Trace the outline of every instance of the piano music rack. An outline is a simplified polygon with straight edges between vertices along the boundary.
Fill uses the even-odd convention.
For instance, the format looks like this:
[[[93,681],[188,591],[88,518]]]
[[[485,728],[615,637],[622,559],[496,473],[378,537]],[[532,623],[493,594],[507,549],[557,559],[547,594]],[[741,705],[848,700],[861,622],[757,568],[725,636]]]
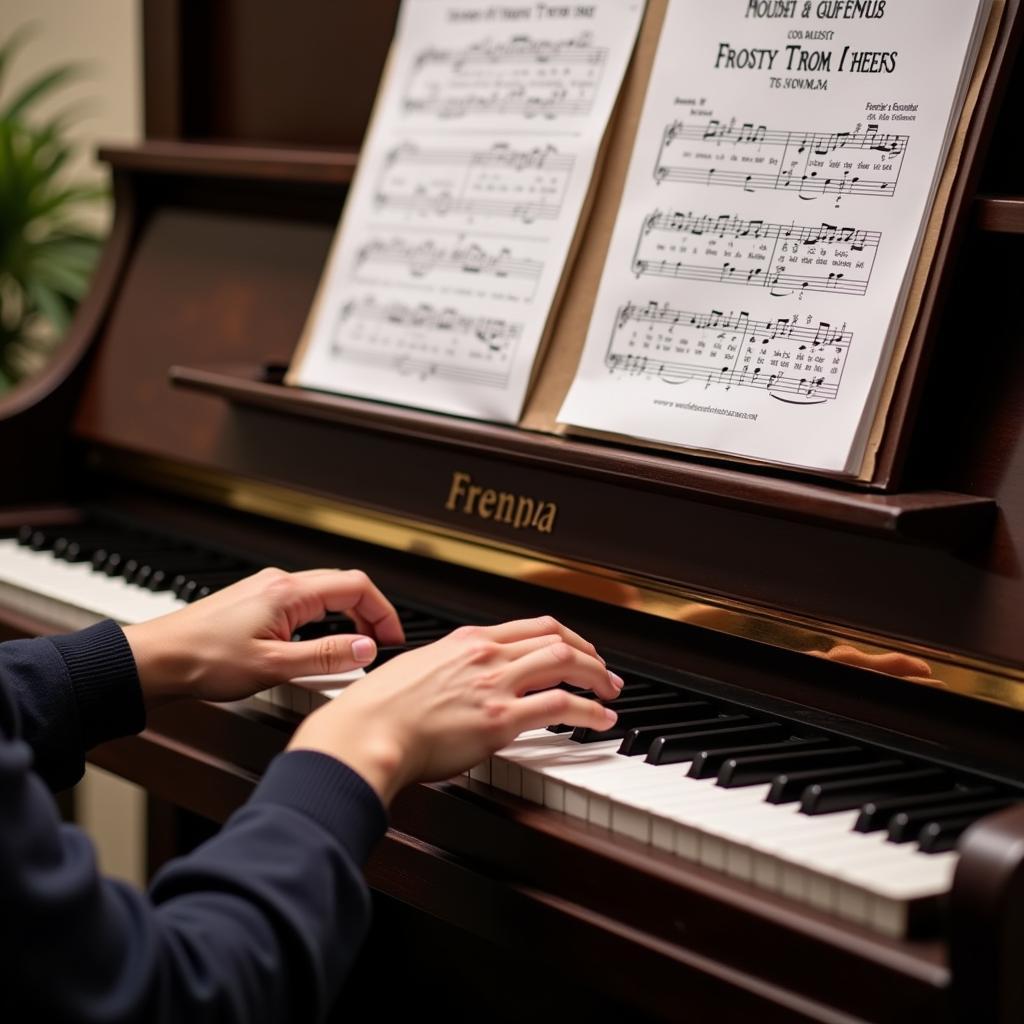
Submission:
[[[214,365],[206,367],[172,366],[170,380],[177,386],[217,395],[233,404],[261,408],[278,414],[328,422],[444,446],[450,450],[490,456],[531,468],[556,468],[606,483],[625,480],[646,490],[785,519],[959,550],[984,538],[995,517],[996,505],[994,499],[934,490],[899,493],[871,493],[814,482],[767,475],[759,471],[724,467],[601,442],[563,438],[285,385],[281,382],[282,368],[229,365]]]

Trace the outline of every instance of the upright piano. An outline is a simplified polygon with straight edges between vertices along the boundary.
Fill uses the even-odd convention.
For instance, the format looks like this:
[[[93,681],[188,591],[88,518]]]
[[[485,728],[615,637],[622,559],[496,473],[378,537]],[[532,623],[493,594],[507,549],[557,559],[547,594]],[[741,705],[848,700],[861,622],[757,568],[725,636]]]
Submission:
[[[0,633],[5,637],[52,633],[112,615],[126,623],[181,606],[262,565],[362,567],[399,603],[411,642],[425,642],[456,625],[551,613],[592,639],[627,680],[614,737],[546,730],[526,736],[465,776],[404,792],[367,871],[377,904],[375,929],[341,1004],[340,1019],[430,1010],[451,1019],[776,1022],[1018,1022],[1024,1019],[1024,355],[1017,304],[1024,247],[1024,199],[1020,191],[1024,67],[1015,59],[1021,20],[1011,2],[970,149],[975,158],[946,276],[931,289],[935,337],[904,395],[908,432],[886,488],[858,488],[790,474],[530,432],[283,386],[282,375],[301,331],[354,168],[395,21],[397,3],[146,0],[144,7],[146,141],[101,153],[112,169],[117,216],[100,265],[63,348],[43,373],[0,398]],[[183,704],[153,713],[144,734],[94,750],[92,761],[146,787],[154,801],[220,823],[239,806],[302,716],[331,697],[288,686],[235,705]],[[545,515],[496,518],[468,490],[539,510]],[[984,373],[962,373],[967,348]]]

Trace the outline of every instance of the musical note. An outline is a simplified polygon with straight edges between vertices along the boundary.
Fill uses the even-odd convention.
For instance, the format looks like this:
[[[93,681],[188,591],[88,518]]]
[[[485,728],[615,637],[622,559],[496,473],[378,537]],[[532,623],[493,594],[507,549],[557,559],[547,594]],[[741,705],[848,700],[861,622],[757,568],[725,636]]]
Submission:
[[[894,195],[909,142],[908,135],[880,132],[875,124],[843,132],[798,132],[772,129],[749,122],[737,124],[735,118],[727,123],[714,119],[689,122],[676,119],[665,126],[653,171],[656,183],[673,182],[741,188],[745,191],[772,190],[789,191],[807,202],[823,196],[834,196],[837,206],[844,195],[887,197]],[[765,150],[782,152],[760,161],[753,170],[727,162],[726,150],[760,154]]]
[[[713,215],[688,212],[656,210],[644,218],[632,258],[632,269],[637,277],[650,276],[723,283],[767,289],[773,297],[816,291],[850,295],[866,295],[882,233],[823,222],[816,226],[766,222],[761,219],[746,219],[730,214]]]
[[[516,345],[522,335],[522,325],[502,318],[465,315],[453,306],[440,307],[429,303],[381,302],[370,293],[360,299],[347,301],[339,310],[331,342],[331,352],[334,358],[392,370],[404,375],[435,376],[498,388],[506,387]]]
[[[519,34],[503,41],[487,39],[460,48],[428,47],[415,56],[411,80],[402,101],[404,113],[411,115],[428,115],[444,119],[458,119],[472,116],[539,118],[585,117],[592,111],[609,50],[594,44],[592,34],[588,32],[558,41]]]
[[[355,253],[355,278],[362,281],[372,274],[391,269],[408,278],[421,279],[441,278],[446,282],[464,282],[470,278],[487,278],[501,281],[524,282],[523,294],[531,297],[545,267],[541,260],[520,256],[509,246],[489,249],[474,241],[443,244],[432,238],[424,240],[393,236],[389,238],[374,237],[360,246]]]
[[[828,322],[786,317],[760,321],[745,311],[685,311],[652,300],[644,305],[627,304],[620,308],[605,358],[607,372],[655,378],[665,383],[679,384],[695,380],[704,382],[704,386],[759,388],[778,400],[798,404],[817,404],[837,398],[843,367],[853,339],[845,324],[837,327]]]
[[[467,218],[509,218],[525,223],[557,219],[560,215],[576,158],[549,145],[518,149],[501,142],[484,150],[433,148],[406,142],[390,150],[385,157],[374,196],[376,209],[444,219],[456,216]]]

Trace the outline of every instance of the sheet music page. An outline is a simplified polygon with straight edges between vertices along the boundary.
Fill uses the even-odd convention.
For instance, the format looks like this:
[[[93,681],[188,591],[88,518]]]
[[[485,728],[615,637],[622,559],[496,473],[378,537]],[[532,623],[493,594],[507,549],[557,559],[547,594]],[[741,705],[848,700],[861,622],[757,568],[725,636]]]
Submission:
[[[497,421],[514,422],[518,418],[591,181],[600,147],[636,37],[646,0],[595,0],[589,3],[497,3],[492,0],[405,0],[373,121],[302,346],[288,376],[289,383]]]
[[[837,473],[857,470],[929,209],[989,5],[981,0],[670,0],[623,195],[579,368],[558,419],[578,427]]]

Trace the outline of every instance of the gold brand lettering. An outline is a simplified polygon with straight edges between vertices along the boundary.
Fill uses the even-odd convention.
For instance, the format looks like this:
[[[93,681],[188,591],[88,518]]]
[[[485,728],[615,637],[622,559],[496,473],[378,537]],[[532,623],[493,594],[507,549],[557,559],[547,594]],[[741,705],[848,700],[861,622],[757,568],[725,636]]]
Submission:
[[[446,510],[497,522],[510,526],[516,530],[533,529],[546,534],[552,533],[557,515],[557,504],[529,496],[482,486],[474,483],[470,473],[455,471],[452,476],[447,498],[444,504]]]

